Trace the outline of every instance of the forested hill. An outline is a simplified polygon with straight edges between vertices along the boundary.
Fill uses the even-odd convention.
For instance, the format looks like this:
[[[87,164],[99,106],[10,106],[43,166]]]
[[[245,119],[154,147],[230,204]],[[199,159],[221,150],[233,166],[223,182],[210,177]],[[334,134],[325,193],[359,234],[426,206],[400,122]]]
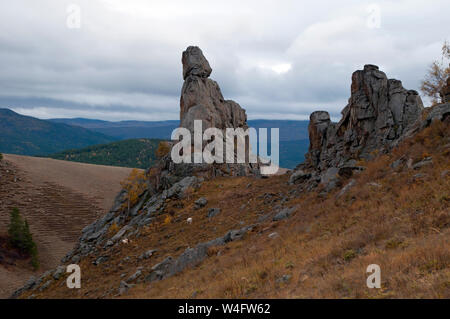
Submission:
[[[96,144],[108,143],[117,140],[117,138],[104,135],[100,132],[96,132],[82,127],[69,125],[62,123],[56,123],[27,116],[21,115],[11,110],[0,108],[0,152],[7,153],[25,155],[46,155],[66,149],[75,148],[80,148]]]
[[[69,150],[50,155],[48,157],[56,159],[79,162],[102,165],[138,168],[147,169],[156,161],[155,149],[156,150],[161,139],[148,139],[142,138],[140,139],[131,139],[114,142],[107,144],[96,145],[78,149]]]

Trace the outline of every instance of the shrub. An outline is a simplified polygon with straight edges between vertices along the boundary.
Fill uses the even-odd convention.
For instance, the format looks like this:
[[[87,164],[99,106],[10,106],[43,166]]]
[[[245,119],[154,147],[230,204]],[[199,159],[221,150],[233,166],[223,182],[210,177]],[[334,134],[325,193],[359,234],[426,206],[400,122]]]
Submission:
[[[170,149],[169,143],[165,141],[161,141],[158,146],[157,150],[155,151],[155,155],[159,158],[161,158],[165,156],[165,155],[169,153]]]
[[[128,178],[121,182],[121,186],[126,190],[126,201],[124,204],[125,207],[128,207],[128,213],[130,210],[130,208],[137,204],[139,197],[145,190],[147,186],[146,181],[147,177],[145,172],[137,169],[133,169],[130,174]]]
[[[4,154],[0,153],[0,162],[3,158],[3,155]]]
[[[109,228],[108,231],[110,235],[111,236],[115,235],[119,230],[119,227],[115,221]]]
[[[31,264],[35,270],[39,268],[39,263],[38,259],[37,246],[33,240],[29,225],[27,220],[23,221],[17,208],[13,208],[10,214],[10,223],[8,229],[8,233],[10,242],[12,246],[17,248],[21,251],[31,256]]]

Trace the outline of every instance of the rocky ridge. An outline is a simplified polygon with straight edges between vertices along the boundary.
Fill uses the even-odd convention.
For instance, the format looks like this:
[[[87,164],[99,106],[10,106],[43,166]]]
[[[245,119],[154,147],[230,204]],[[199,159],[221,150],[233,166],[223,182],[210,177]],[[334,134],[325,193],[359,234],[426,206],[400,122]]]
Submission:
[[[300,185],[301,189],[310,190],[319,185],[323,186],[325,194],[340,185],[341,177],[348,178],[355,172],[363,170],[365,166],[357,164],[371,159],[378,153],[387,152],[402,140],[429,125],[434,118],[442,119],[448,112],[448,105],[443,105],[433,109],[426,117],[422,118],[424,108],[420,97],[416,91],[404,89],[400,80],[386,78],[386,74],[374,65],[365,65],[363,69],[354,72],[352,76],[351,93],[347,106],[342,110],[342,119],[337,123],[331,122],[329,113],[325,111],[316,111],[311,114],[309,128],[310,144],[305,163],[300,164],[291,176],[290,182]]]

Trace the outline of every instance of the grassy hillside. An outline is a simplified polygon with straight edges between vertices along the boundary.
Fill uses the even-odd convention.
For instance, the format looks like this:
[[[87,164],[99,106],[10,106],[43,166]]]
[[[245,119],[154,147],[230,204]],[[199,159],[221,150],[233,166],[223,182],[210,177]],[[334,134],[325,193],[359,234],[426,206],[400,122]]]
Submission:
[[[106,144],[90,146],[85,148],[69,150],[49,155],[48,157],[56,159],[95,164],[148,169],[156,160],[155,151],[158,145],[161,140],[157,139],[130,139]]]
[[[61,151],[70,148],[80,148],[90,145],[113,142],[115,138],[77,126],[73,126],[60,123],[55,123],[18,114],[8,109],[0,109],[0,152],[24,155],[45,155]]]
[[[199,189],[190,189],[183,198],[169,201],[163,214],[157,216],[151,225],[140,228],[137,236],[130,235],[130,244],[117,244],[112,249],[84,257],[79,264],[83,271],[83,286],[78,292],[64,287],[65,276],[41,293],[38,289],[20,296],[25,299],[32,294],[37,298],[105,298],[323,298],[449,298],[450,258],[450,229],[449,200],[450,196],[449,125],[437,122],[388,154],[379,154],[374,161],[359,163],[367,167],[364,171],[341,181],[346,186],[352,177],[354,186],[345,190],[337,189],[326,195],[321,194],[321,189],[310,192],[296,192],[296,186],[287,185],[289,175],[275,176],[265,179],[223,177],[205,181]],[[204,261],[162,281],[145,282],[153,267],[170,256],[176,259],[188,247],[207,242],[225,234],[231,229],[257,224],[241,238],[224,245],[209,247]],[[375,263],[381,267],[381,289],[367,289],[367,266]],[[136,273],[138,268],[142,275],[124,294],[119,293],[120,282]],[[278,222],[271,219],[281,206],[295,208],[290,218]],[[208,201],[205,207],[198,209],[194,202],[204,196]],[[220,213],[212,219],[207,216],[210,208],[220,208]],[[412,166],[430,156],[433,160],[426,165]],[[149,258],[138,258],[149,249],[153,252]],[[107,260],[100,265],[93,264],[100,257]],[[192,225],[185,222],[188,216],[193,219]],[[111,237],[118,231],[111,228]],[[392,168],[394,162],[404,163]]]

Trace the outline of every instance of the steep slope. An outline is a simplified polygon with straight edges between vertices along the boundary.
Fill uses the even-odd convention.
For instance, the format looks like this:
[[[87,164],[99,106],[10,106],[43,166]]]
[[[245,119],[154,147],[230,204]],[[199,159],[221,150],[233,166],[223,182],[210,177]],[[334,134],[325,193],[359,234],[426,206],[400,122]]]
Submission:
[[[154,164],[157,159],[155,153],[156,150],[159,144],[162,140],[156,139],[131,139],[111,143],[91,146],[80,149],[68,150],[54,154],[48,155],[48,157],[56,159],[93,164],[146,169]]]
[[[18,207],[21,213],[29,222],[34,239],[37,243],[41,268],[36,272],[32,271],[28,261],[19,259],[10,264],[0,262],[0,299],[8,296],[18,287],[24,284],[31,275],[37,276],[57,265],[61,259],[74,245],[82,228],[109,210],[110,206],[120,187],[120,181],[126,177],[131,170],[127,168],[120,168],[73,163],[48,159],[4,154],[4,158],[0,163],[0,237],[6,235],[10,212],[13,207]]]
[[[436,122],[414,137],[405,141],[390,154],[377,156],[374,160],[364,163],[366,170],[350,179],[343,179],[344,185],[351,183],[354,187],[334,190],[324,196],[320,194],[320,189],[307,193],[299,192],[296,186],[287,184],[289,176],[276,176],[265,179],[223,177],[203,182],[200,187],[188,189],[182,198],[171,198],[161,215],[155,215],[153,221],[135,232],[131,229],[122,237],[131,240],[128,244],[118,243],[110,248],[101,248],[78,261],[83,273],[81,290],[70,290],[60,283],[66,278],[51,282],[51,286],[40,293],[38,285],[23,294],[22,298],[96,298],[100,297],[143,298],[415,298],[449,298],[448,281],[450,277],[450,202],[449,123]],[[382,289],[367,289],[366,284],[366,267],[371,264],[379,264],[382,272]],[[186,267],[172,275],[167,274],[167,269],[177,269],[182,261]],[[203,197],[207,199],[207,205],[198,208],[197,200]],[[215,217],[207,217],[212,208],[221,209]],[[193,219],[192,225],[185,222],[188,216]],[[229,239],[221,242],[223,234]],[[140,211],[137,216],[146,214]]]
[[[41,120],[31,117],[18,114],[8,109],[0,109],[0,152],[27,155],[42,155],[56,152],[72,148],[79,148],[91,145],[111,142],[115,140],[114,138],[76,126],[74,126]]]

